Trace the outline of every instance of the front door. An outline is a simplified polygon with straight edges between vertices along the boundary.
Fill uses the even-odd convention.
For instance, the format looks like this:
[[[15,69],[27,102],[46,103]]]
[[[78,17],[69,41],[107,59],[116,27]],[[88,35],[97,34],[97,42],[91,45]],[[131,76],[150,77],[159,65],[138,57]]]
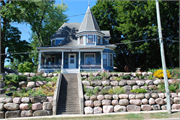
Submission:
[[[68,61],[69,65],[68,63],[69,67],[70,68],[76,68],[76,54],[74,53],[69,53],[69,57]]]

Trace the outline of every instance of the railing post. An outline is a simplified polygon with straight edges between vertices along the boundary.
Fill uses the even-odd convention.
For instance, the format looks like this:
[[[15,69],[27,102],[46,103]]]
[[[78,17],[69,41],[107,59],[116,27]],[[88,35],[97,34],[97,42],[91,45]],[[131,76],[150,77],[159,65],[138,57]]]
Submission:
[[[64,51],[62,51],[62,59],[61,68],[61,72],[63,70],[63,66],[64,58]]]

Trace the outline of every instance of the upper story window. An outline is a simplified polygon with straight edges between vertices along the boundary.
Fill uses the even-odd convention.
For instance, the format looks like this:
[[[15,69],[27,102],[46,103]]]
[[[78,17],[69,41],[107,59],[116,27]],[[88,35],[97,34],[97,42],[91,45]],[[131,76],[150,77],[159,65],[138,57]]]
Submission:
[[[101,44],[101,37],[99,35],[97,38],[97,44]]]
[[[83,36],[80,36],[80,44],[83,44]]]
[[[64,40],[64,38],[57,38],[52,40],[51,41],[51,45],[58,45],[60,42]]]
[[[93,35],[88,35],[87,42],[88,43],[93,43],[94,42],[93,39]]]

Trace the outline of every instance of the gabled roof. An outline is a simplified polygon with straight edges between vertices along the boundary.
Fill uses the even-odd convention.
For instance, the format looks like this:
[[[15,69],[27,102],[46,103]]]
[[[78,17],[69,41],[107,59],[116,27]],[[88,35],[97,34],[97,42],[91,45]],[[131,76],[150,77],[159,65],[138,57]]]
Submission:
[[[86,31],[90,32],[94,31],[99,32],[101,32],[97,22],[93,15],[91,9],[90,11],[90,6],[88,6],[88,8],[86,12],[85,16],[82,23],[81,24],[80,28],[79,29],[78,33],[84,32],[88,32]]]

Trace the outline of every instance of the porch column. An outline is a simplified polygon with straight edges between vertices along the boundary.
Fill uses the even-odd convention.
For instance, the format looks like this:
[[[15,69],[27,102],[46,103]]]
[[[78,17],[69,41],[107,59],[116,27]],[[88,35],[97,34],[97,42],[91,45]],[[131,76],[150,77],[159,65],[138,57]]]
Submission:
[[[41,52],[39,50],[39,56],[38,60],[39,58],[38,67],[38,72],[40,72],[41,64]]]
[[[61,66],[61,70],[63,70],[63,66],[64,58],[64,51],[62,51],[62,59]]]
[[[101,69],[103,69],[103,51],[101,51]]]
[[[81,67],[80,62],[81,58],[80,55],[81,55],[79,50],[79,65],[78,63],[79,67],[79,72],[80,70],[80,65]]]

